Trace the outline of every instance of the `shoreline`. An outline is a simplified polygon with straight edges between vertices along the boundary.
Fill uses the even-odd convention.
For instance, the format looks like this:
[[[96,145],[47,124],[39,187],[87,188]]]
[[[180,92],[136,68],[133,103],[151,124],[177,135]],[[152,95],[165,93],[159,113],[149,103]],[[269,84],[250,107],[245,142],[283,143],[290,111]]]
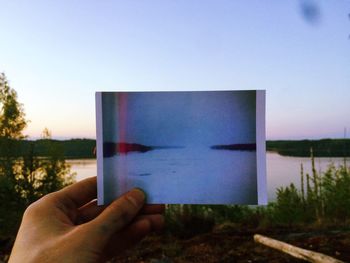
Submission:
[[[266,140],[266,152],[275,152],[282,156],[299,157],[311,157],[311,148],[314,157],[335,157],[339,158],[350,157],[350,139],[322,139],[318,140]],[[67,159],[96,159],[94,151],[96,144],[96,140],[92,139],[73,139],[65,140],[43,139],[37,140],[24,140],[14,141],[19,150],[17,154],[19,156],[26,155],[32,147],[34,149],[33,154],[34,156],[41,157],[49,156],[49,154],[51,147],[58,147],[60,150],[61,156]]]

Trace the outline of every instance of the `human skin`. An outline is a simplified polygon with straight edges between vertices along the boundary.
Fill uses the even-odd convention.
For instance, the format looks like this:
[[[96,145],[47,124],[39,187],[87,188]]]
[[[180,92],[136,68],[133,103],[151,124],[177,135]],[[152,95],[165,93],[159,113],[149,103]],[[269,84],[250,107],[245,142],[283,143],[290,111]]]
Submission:
[[[162,215],[165,206],[159,205],[145,205],[145,194],[139,189],[134,189],[123,195],[107,206],[97,206],[96,199],[96,177],[89,178],[67,187],[59,191],[45,196],[29,206],[24,213],[22,221],[9,261],[10,263],[19,262],[103,262],[131,247],[151,232],[159,230],[164,226],[164,220]]]

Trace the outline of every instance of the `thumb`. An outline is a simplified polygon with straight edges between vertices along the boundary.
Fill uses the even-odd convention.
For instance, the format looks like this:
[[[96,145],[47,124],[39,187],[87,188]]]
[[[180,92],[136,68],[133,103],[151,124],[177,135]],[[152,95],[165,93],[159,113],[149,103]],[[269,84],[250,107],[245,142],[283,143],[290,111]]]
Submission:
[[[129,224],[135,217],[144,205],[145,201],[145,194],[139,189],[135,188],[120,197],[113,202],[97,217],[95,219],[84,225],[86,231],[90,232],[89,237],[95,244],[95,248],[97,245],[102,250],[108,242],[113,235],[117,232],[121,230]]]

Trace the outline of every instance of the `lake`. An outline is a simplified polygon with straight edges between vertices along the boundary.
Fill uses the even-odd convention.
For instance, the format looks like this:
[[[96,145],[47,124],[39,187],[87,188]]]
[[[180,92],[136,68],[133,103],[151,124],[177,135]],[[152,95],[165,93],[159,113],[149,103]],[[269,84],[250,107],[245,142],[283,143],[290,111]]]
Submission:
[[[290,157],[282,156],[277,153],[269,152],[267,154],[267,179],[268,197],[269,201],[273,201],[276,196],[276,189],[282,186],[286,186],[293,182],[299,189],[300,185],[300,165],[303,164],[304,168],[304,174],[311,173],[311,163],[310,158]],[[66,160],[71,166],[71,170],[77,173],[76,178],[78,181],[88,177],[96,175],[96,159],[83,159],[79,160]],[[324,171],[332,161],[335,165],[343,164],[343,158],[332,158],[328,157],[326,158],[315,158],[315,164],[317,171]]]

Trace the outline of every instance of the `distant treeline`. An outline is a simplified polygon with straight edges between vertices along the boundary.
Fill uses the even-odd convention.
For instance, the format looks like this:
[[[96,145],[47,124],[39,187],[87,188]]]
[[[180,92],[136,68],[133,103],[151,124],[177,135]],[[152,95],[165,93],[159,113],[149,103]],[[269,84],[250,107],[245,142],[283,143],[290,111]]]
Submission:
[[[321,140],[287,140],[267,141],[266,145],[267,151],[273,151],[285,156],[310,157],[310,149],[312,149],[314,157],[350,157],[350,139],[323,139]],[[42,139],[34,141],[27,140],[15,141],[13,143],[13,147],[16,147],[18,156],[22,156],[31,152],[35,155],[44,157],[49,155],[52,148],[60,149],[61,154],[68,159],[91,158],[95,158],[94,149],[96,145],[96,141],[93,139],[77,139],[63,140]]]
[[[238,144],[220,145],[215,145],[211,146],[211,149],[223,150],[227,150],[244,151],[256,151],[256,144],[254,143],[250,143],[252,144]]]
[[[273,151],[285,156],[310,157],[310,150],[312,149],[314,157],[350,157],[350,139],[322,139],[320,140],[301,140],[297,141],[291,140],[267,141],[267,151]]]
[[[44,139],[40,139],[35,141],[27,140],[12,141],[11,147],[13,147],[17,150],[14,157],[27,156],[25,155],[31,154],[34,156],[45,157],[51,155],[53,148],[60,155],[64,156],[67,159],[95,158],[94,150],[96,145],[96,141],[92,139],[78,139],[62,140]]]

